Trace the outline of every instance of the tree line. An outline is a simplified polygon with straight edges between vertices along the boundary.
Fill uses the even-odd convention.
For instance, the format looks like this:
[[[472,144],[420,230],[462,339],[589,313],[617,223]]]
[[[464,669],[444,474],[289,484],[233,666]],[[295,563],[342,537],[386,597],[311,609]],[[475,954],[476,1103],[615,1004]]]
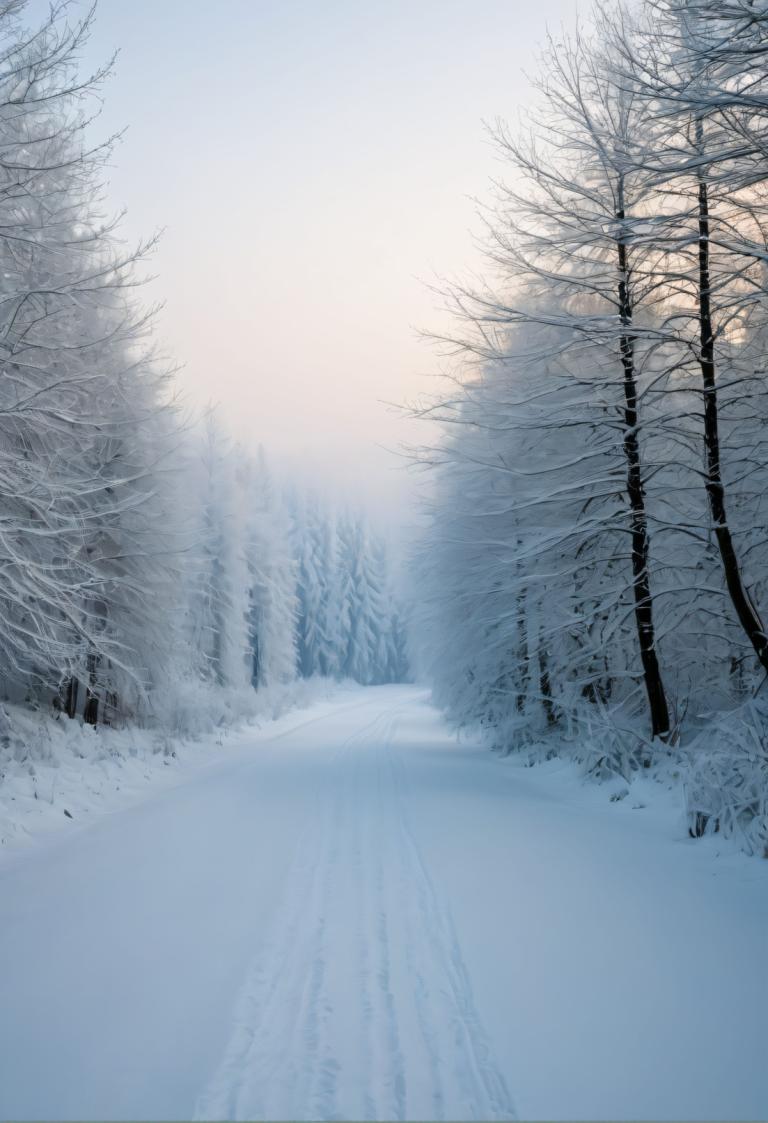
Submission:
[[[126,248],[118,215],[110,216],[103,179],[117,139],[91,140],[109,65],[84,75],[80,64],[95,12],[73,19],[69,4],[55,0],[40,24],[29,27],[25,0],[0,0],[0,689],[6,699],[47,707],[89,723],[162,719],[181,680],[195,689],[250,689],[317,672],[381,682],[404,671],[387,645],[388,614],[395,613],[390,574],[381,546],[351,516],[342,526],[332,579],[316,559],[311,577],[306,573],[307,535],[303,523],[272,481],[263,457],[250,457],[232,448],[214,425],[190,424],[174,395],[173,370],[152,339],[156,309],[141,301],[143,271],[154,240]],[[308,654],[313,581],[343,584],[333,636],[324,626],[323,643],[339,652],[323,662]],[[325,536],[336,541],[330,521]]]
[[[749,0],[647,0],[637,7],[598,5],[587,30],[548,41],[532,93],[533,106],[519,129],[499,122],[491,131],[506,169],[483,213],[492,281],[446,289],[455,327],[440,338],[453,360],[451,389],[418,412],[442,427],[443,437],[420,454],[434,474],[429,531],[421,548],[422,659],[440,700],[457,722],[484,727],[505,750],[550,734],[583,740],[603,728],[627,768],[649,764],[722,714],[755,697],[768,673],[766,311],[768,307],[768,12]],[[767,781],[763,738],[750,777]]]
[[[331,504],[295,489],[284,494],[274,483],[263,450],[254,458],[232,443],[212,419],[208,420],[193,482],[198,499],[192,537],[196,547],[190,570],[191,598],[186,615],[194,630],[188,648],[197,654],[196,676],[224,688],[262,687],[316,676],[371,685],[405,681],[409,674],[405,641],[393,571],[385,544],[361,513],[345,510],[337,512]]]

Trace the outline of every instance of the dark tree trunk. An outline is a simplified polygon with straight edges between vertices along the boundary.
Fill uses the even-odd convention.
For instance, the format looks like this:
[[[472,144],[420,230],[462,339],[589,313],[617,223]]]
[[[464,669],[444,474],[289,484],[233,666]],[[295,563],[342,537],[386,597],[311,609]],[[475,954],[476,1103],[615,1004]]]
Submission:
[[[518,610],[517,623],[519,634],[519,658],[520,674],[518,691],[516,697],[516,708],[518,713],[523,713],[530,679],[529,655],[527,635],[527,624],[525,610],[525,597],[521,595],[518,599]]]
[[[744,584],[728,522],[721,468],[714,334],[711,301],[709,196],[704,170],[700,170],[698,178],[698,309],[700,340],[699,360],[703,385],[704,415],[704,439],[706,458],[706,488],[715,536],[720,554],[727,588],[738,619],[763,668],[768,672],[768,645],[761,618]],[[703,124],[699,118],[696,123],[696,140],[699,151],[703,153]]]
[[[631,543],[634,609],[645,688],[647,694],[653,736],[667,741],[670,731],[669,712],[657,653],[649,572],[650,545],[644,488],[641,469],[638,430],[638,407],[635,359],[635,339],[631,331],[633,311],[628,282],[628,253],[623,234],[617,243],[619,274],[619,307],[622,330],[620,349],[623,372],[624,400],[624,450],[627,467],[627,490],[631,511]],[[616,214],[619,221],[624,221],[623,186],[620,182],[620,207]]]
[[[251,650],[252,654],[251,667],[251,683],[254,688],[258,688],[260,684],[262,671],[261,664],[261,654],[260,631],[255,619],[255,614],[252,609],[251,622]]]
[[[77,713],[78,698],[79,690],[79,684],[76,677],[72,676],[67,679],[63,689],[63,710],[70,719],[74,719]]]
[[[547,653],[539,636],[539,683],[542,702],[548,726],[553,726],[557,724],[557,713],[553,698]]]
[[[102,724],[109,725],[113,724],[117,715],[119,704],[119,700],[117,691],[105,690],[102,711]]]
[[[94,653],[90,653],[87,658],[88,684],[86,688],[86,697],[83,712],[83,719],[84,723],[94,725],[98,724],[98,714],[99,700],[95,689],[96,682],[97,657]]]

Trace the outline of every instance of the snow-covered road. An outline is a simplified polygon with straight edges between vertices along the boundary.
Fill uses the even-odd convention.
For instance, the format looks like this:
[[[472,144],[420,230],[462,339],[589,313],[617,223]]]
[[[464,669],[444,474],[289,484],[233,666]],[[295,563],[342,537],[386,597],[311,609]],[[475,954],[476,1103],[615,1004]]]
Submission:
[[[763,1027],[768,1001],[768,881],[764,864],[687,839],[670,797],[649,808],[609,803],[604,789],[579,785],[564,764],[528,771],[473,744],[457,745],[417,687],[348,691],[278,727],[242,734],[226,757],[132,807],[104,816],[85,829],[4,856],[0,868],[0,1118],[467,1119],[550,1118],[760,1118],[768,1115],[768,1074]]]

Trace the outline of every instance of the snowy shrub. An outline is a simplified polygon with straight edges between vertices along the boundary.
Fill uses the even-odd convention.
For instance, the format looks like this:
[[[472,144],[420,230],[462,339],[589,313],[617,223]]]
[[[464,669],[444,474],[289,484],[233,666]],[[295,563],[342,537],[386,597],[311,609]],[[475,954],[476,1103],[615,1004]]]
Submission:
[[[746,852],[768,858],[768,704],[754,700],[735,712],[716,716],[708,727],[695,738],[686,753],[688,764],[685,786],[685,798],[690,834],[695,837],[716,832],[734,838]]]

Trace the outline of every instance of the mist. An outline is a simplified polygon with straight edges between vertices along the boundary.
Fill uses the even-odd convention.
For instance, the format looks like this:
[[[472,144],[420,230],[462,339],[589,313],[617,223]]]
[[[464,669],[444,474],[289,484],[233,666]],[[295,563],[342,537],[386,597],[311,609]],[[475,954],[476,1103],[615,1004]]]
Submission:
[[[447,323],[441,301],[429,288],[440,278],[483,268],[475,239],[482,231],[475,202],[501,168],[482,124],[503,116],[514,119],[527,96],[524,72],[551,27],[574,20],[575,0],[519,9],[506,3],[273,3],[232,0],[210,8],[164,0],[102,0],[84,61],[93,68],[119,48],[116,70],[104,88],[104,105],[94,130],[104,135],[126,129],[111,161],[108,204],[127,207],[124,236],[133,239],[164,231],[150,270],[158,276],[148,295],[165,303],[158,333],[180,366],[178,386],[199,408],[217,402],[236,439],[263,444],[270,453],[370,504],[391,522],[410,515],[415,478],[402,470],[400,449],[424,438],[398,409],[432,392],[443,360],[418,333],[439,330]]]

